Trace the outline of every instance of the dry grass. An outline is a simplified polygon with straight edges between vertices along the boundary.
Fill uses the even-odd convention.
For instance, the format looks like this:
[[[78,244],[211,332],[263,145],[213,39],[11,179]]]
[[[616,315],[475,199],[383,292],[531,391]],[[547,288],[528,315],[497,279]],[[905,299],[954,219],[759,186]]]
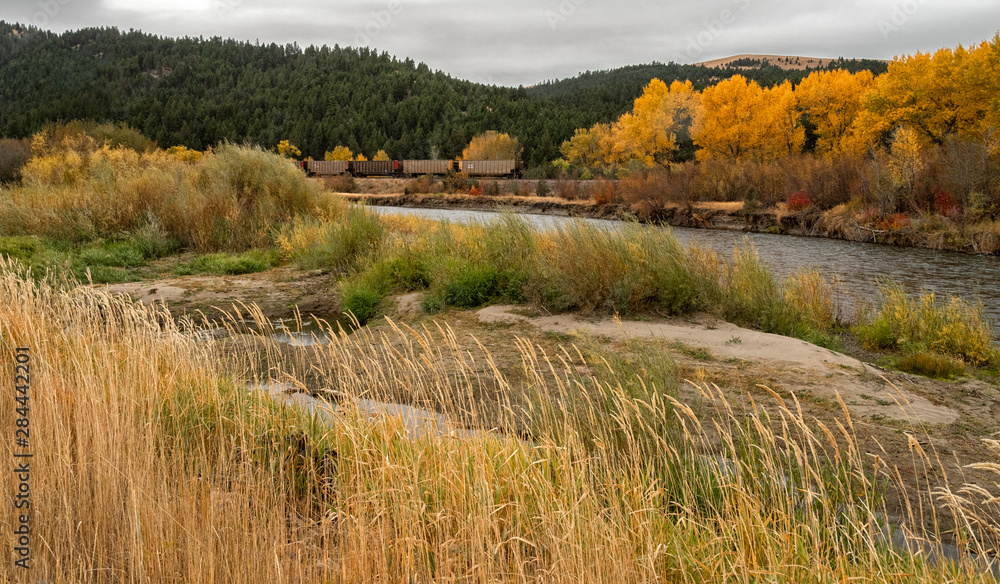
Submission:
[[[896,479],[893,465],[859,451],[849,416],[831,427],[803,418],[795,404],[777,400],[772,419],[763,409],[735,412],[718,389],[700,385],[701,399],[722,413],[714,422],[701,419],[666,388],[636,378],[626,361],[598,365],[571,349],[548,356],[526,341],[513,338],[524,364],[516,386],[495,368],[488,349],[462,350],[450,329],[412,330],[398,327],[338,336],[306,358],[287,359],[274,342],[251,337],[223,346],[203,343],[178,329],[165,313],[85,288],[70,289],[26,280],[6,268],[0,276],[0,341],[9,364],[18,345],[32,348],[31,424],[34,579],[63,582],[190,581],[245,582],[496,582],[752,582],[837,582],[905,577],[908,582],[986,582],[968,566],[941,569],[910,555],[889,551],[878,526],[881,490]],[[414,437],[397,419],[371,419],[350,407],[329,426],[243,389],[248,381],[270,379],[374,399],[408,396],[407,402],[437,409],[470,426],[498,430],[461,439],[429,433]],[[910,502],[908,509],[930,513],[932,496],[963,530],[959,537],[980,552],[995,540],[997,503],[987,492],[954,485]],[[914,453],[935,473],[934,457],[914,441]],[[14,428],[14,407],[0,409],[1,427]],[[14,525],[13,506],[0,505],[0,524]],[[8,494],[16,489],[14,473],[3,473],[0,488]],[[12,375],[1,385],[6,404],[13,403]],[[13,442],[3,440],[0,457],[11,461]],[[11,530],[4,529],[0,541],[7,550],[13,548]],[[525,426],[533,443],[509,436]],[[262,318],[250,308],[239,317]],[[1000,443],[986,441],[1000,456]]]
[[[86,242],[102,238],[117,238],[155,224],[189,248],[199,251],[240,251],[274,244],[274,229],[297,216],[336,215],[337,201],[321,198],[319,188],[284,158],[257,148],[226,144],[190,164],[160,149],[139,153],[132,149],[97,146],[83,138],[35,154],[22,169],[22,185],[0,190],[0,233],[42,236],[68,242]]]

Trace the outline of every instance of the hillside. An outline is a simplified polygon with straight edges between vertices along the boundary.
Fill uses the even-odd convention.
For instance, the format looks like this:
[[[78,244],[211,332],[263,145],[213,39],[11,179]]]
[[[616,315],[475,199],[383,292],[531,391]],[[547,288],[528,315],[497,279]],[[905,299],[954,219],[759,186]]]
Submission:
[[[557,157],[559,144],[578,127],[598,121],[592,114],[530,99],[523,90],[485,85],[459,80],[408,59],[402,60],[365,49],[263,45],[224,39],[168,38],[112,28],[93,28],[57,34],[0,22],[0,135],[23,138],[53,120],[86,119],[127,122],[164,146],[182,144],[199,150],[225,140],[241,142],[247,140],[271,147],[284,138],[299,146],[304,154],[319,158],[339,143],[370,156],[382,148],[395,158],[453,157],[478,133],[492,129],[519,136],[527,163],[536,164]]]
[[[855,60],[847,61],[841,58],[837,59],[786,55],[741,54],[723,58],[700,62],[696,65],[710,68],[725,67],[748,68],[758,68],[764,66],[771,66],[790,71],[795,71],[811,69],[840,68],[846,68],[843,63],[863,63],[867,69],[872,67],[878,72],[879,67],[875,64],[884,61],[868,60]]]
[[[655,77],[668,81],[690,78],[699,89],[739,72],[766,85],[802,79],[808,70],[788,71],[771,64],[749,70],[659,63],[585,73],[570,79],[543,83],[530,89],[489,86],[453,78],[410,59],[400,59],[364,48],[264,45],[219,38],[169,38],[113,28],[90,28],[58,34],[0,21],[0,136],[25,137],[52,121],[82,119],[128,123],[163,146],[183,145],[200,150],[223,141],[249,141],[270,147],[287,138],[307,156],[322,158],[324,152],[340,144],[370,156],[382,148],[393,158],[455,157],[474,135],[490,129],[518,136],[529,168],[559,157],[559,146],[579,128],[613,120],[629,109],[646,84]],[[844,67],[884,69],[882,62],[838,62]]]

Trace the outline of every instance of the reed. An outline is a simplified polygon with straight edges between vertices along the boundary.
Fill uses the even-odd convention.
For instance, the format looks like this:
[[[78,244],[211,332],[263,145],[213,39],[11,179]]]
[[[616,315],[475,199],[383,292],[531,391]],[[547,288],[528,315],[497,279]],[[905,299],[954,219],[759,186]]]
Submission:
[[[678,396],[672,377],[632,347],[633,356],[616,361],[585,347],[547,355],[526,339],[511,339],[524,364],[516,378],[500,372],[486,347],[467,348],[446,325],[431,325],[418,330],[395,324],[334,334],[330,343],[291,351],[268,339],[267,321],[255,307],[234,307],[226,341],[204,342],[164,312],[68,282],[26,280],[6,265],[0,274],[0,347],[9,363],[17,345],[32,348],[31,419],[34,579],[65,582],[184,581],[250,582],[379,581],[653,582],[849,581],[988,582],[970,563],[943,567],[889,547],[882,533],[884,493],[900,476],[891,461],[862,452],[849,414],[832,425],[804,418],[793,401],[739,408],[714,386],[696,385],[701,401],[714,415],[699,415]],[[997,499],[982,488],[953,481],[902,506],[952,516],[962,543],[984,553],[997,537]],[[356,397],[430,408],[474,433],[411,432],[399,417],[367,415]],[[330,421],[289,406],[246,387],[279,380],[290,390],[307,388],[341,403]],[[926,474],[941,473],[933,454],[914,444]],[[0,408],[0,427],[14,427],[14,407]],[[1,505],[0,524],[13,525],[13,506]],[[2,473],[0,490],[14,492],[14,473]],[[0,440],[0,457],[11,461],[13,442]],[[13,384],[3,381],[4,402],[13,403]],[[239,328],[246,319],[257,320],[257,334]],[[1,531],[0,544],[12,548],[11,530]],[[1000,442],[984,442],[1000,456]]]

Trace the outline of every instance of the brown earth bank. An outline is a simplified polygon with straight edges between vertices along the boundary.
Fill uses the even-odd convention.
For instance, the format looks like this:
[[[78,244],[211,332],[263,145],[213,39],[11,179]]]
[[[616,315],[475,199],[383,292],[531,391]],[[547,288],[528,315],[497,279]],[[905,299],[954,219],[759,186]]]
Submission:
[[[551,197],[505,195],[501,196],[476,196],[465,194],[333,193],[349,201],[379,206],[486,211],[511,210],[521,213],[618,220],[631,219],[646,223],[658,223],[678,227],[716,229],[825,238],[990,255],[1000,254],[1000,230],[994,225],[951,225],[915,227],[906,226],[886,229],[865,227],[853,220],[849,211],[840,207],[823,212],[815,210],[792,212],[780,208],[746,211],[741,202],[702,202],[689,205],[672,204],[656,207],[640,202],[632,204],[599,204],[591,200],[569,200]]]

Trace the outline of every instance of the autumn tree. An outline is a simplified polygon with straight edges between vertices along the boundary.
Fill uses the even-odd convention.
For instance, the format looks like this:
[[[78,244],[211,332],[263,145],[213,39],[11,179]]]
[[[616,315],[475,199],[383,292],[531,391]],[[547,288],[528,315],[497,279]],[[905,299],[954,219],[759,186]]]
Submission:
[[[1000,35],[993,40],[972,48],[941,49],[933,53],[919,53],[894,60],[890,65],[887,73],[877,78],[873,88],[867,95],[864,102],[864,111],[857,122],[860,127],[874,128],[870,140],[886,139],[900,125],[912,128],[924,144],[942,145],[950,135],[977,136],[988,126],[995,126],[1000,120],[997,112],[1000,81],[996,75],[1000,70],[996,60],[1000,55]]]
[[[701,112],[694,126],[692,133],[695,144],[700,148],[697,154],[699,160],[722,158],[757,160],[770,160],[800,152],[805,140],[805,133],[798,116],[794,92],[789,81],[769,89],[763,89],[754,81],[749,82],[742,76],[737,75],[705,90],[701,100]]]
[[[678,136],[689,133],[699,105],[698,95],[694,91],[692,83],[675,81],[669,87],[658,79],[653,79],[646,87],[642,95],[636,99],[631,113],[623,115],[616,125],[614,138],[618,143],[618,158],[623,161],[640,160],[650,166],[659,165],[669,165],[677,147]]]
[[[332,150],[325,153],[324,160],[329,161],[349,161],[353,159],[354,155],[350,148],[339,145]]]
[[[373,158],[372,160],[377,161],[387,161],[391,160],[391,159],[384,149],[380,149]]]
[[[610,154],[605,146],[609,143],[605,139],[611,132],[611,124],[597,124],[589,129],[577,129],[573,137],[561,144],[560,151],[565,159],[571,164],[591,169],[608,164]]]
[[[520,159],[521,147],[516,137],[512,137],[505,133],[499,133],[495,131],[488,131],[473,138],[463,152],[461,157],[465,160],[503,160]]]
[[[873,74],[866,70],[853,74],[845,70],[839,69],[832,71],[816,71],[810,74],[795,90],[798,106],[812,127],[816,138],[815,152],[823,154],[834,154],[849,150],[859,150],[858,141],[853,131],[855,120],[861,111],[865,92],[872,87],[874,80]]]
[[[301,156],[301,150],[294,145],[290,144],[289,140],[283,140],[279,142],[277,149],[280,155],[290,158],[295,159]]]

